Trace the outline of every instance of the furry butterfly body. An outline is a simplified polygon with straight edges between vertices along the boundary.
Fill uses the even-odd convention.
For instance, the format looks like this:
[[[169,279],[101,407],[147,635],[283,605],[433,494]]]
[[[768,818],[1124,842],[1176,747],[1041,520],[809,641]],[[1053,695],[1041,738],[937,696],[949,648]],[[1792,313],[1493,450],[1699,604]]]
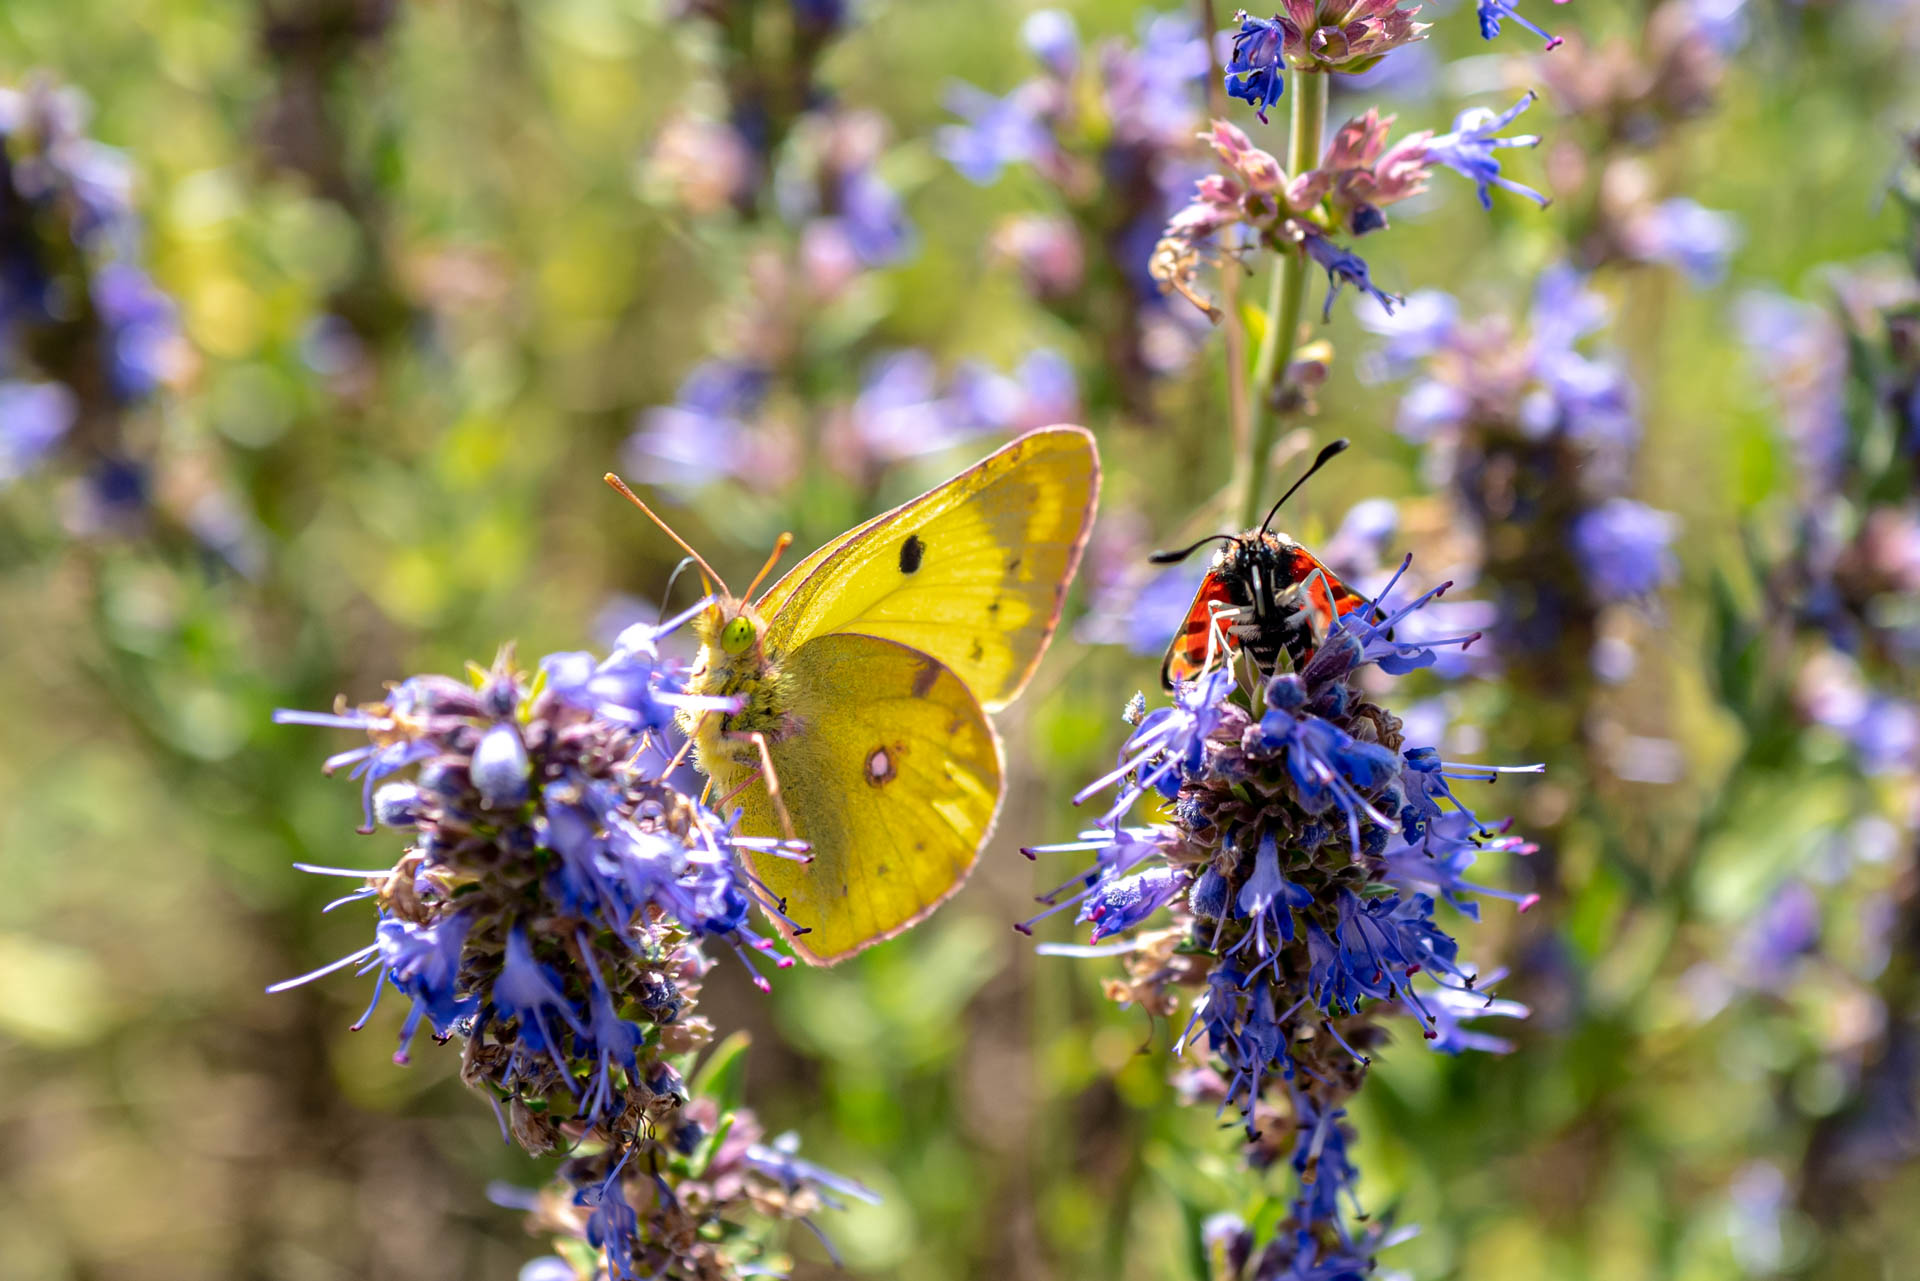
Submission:
[[[687,692],[741,700],[735,713],[685,714],[682,723],[717,794],[739,804],[748,835],[783,836],[783,811],[812,850],[811,863],[761,857],[754,868],[783,917],[806,933],[781,926],[804,959],[830,964],[910,927],[960,887],[991,832],[1003,789],[1003,755],[987,713],[1004,707],[1025,687],[1050,640],[1091,525],[1100,479],[1092,435],[1077,427],[1053,427],[1027,434],[929,492],[848,532],[806,558],[754,603],[724,598],[694,622],[703,647]]]

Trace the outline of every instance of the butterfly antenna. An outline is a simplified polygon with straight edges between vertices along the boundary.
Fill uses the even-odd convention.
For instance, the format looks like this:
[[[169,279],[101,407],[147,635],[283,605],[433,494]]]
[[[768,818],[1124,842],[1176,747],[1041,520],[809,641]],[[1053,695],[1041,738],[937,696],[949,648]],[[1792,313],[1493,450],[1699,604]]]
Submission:
[[[722,593],[732,596],[724,581],[701,556],[659,516],[639,498],[623,480],[610,471],[603,476],[604,481],[625,497],[659,527],[676,544],[681,547],[699,568],[710,588],[716,584]]]
[[[1229,543],[1238,541],[1237,536],[1226,534],[1214,534],[1203,537],[1184,549],[1158,551],[1151,554],[1148,559],[1151,564],[1175,564],[1183,561],[1205,544],[1216,540]]]
[[[656,624],[656,628],[664,623],[673,588],[681,574],[694,563],[692,557],[683,557],[670,574],[661,598]]]
[[[1318,471],[1335,457],[1350,447],[1351,441],[1346,438],[1338,438],[1323,448],[1310,466],[1274,505],[1259,529],[1264,534],[1282,505]]]
[[[759,585],[771,572],[795,539],[790,531],[780,533],[768,559],[749,585],[741,599],[750,601]]]

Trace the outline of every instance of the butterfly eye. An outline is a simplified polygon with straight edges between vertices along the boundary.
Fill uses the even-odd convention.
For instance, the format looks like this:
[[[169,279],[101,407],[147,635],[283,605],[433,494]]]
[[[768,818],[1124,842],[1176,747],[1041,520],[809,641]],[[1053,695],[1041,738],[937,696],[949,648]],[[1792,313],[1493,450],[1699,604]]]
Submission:
[[[721,647],[727,654],[739,654],[751,646],[755,638],[755,626],[746,616],[737,616],[726,624],[721,634]]]

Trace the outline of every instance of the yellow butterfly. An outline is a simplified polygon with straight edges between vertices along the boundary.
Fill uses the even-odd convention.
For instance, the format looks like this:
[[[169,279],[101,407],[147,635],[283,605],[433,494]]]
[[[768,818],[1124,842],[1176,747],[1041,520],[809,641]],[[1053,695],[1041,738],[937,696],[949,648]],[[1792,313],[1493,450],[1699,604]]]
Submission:
[[[754,855],[754,871],[772,897],[770,914],[804,960],[830,965],[909,928],[960,887],[992,831],[1003,791],[1002,747],[985,713],[1003,708],[1025,688],[1052,635],[1094,517],[1100,468],[1090,432],[1057,425],[1023,435],[942,485],[851,530],[810,555],[751,604],[721,590],[693,624],[702,645],[687,692],[744,699],[736,713],[683,713],[682,722],[720,808],[741,805],[743,834],[798,837],[811,844],[811,862]]]

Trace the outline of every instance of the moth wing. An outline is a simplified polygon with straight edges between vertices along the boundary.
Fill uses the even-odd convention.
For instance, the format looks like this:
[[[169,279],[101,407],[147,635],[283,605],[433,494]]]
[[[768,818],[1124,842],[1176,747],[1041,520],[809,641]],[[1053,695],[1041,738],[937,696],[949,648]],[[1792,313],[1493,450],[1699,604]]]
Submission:
[[[979,702],[955,672],[931,656],[893,640],[857,634],[832,634],[805,642],[785,660],[793,731],[769,746],[784,804],[799,836],[813,845],[810,864],[766,854],[750,854],[754,872],[789,920],[810,932],[796,936],[780,925],[797,952],[809,962],[831,965],[909,928],[960,888],[992,830],[1002,795],[1003,766],[999,741]],[[760,837],[784,834],[763,780],[755,778],[740,795],[743,833]]]
[[[1054,426],[1026,434],[924,495],[869,521],[814,553],[772,587],[757,605],[768,621],[767,646],[780,655],[828,633],[854,632],[899,642],[938,660],[977,694],[984,709],[996,711],[1016,697],[1033,673],[1059,621],[1061,608],[1091,527],[1099,486],[1099,464],[1092,435],[1080,427]]]
[[[1317,634],[1324,636],[1336,618],[1371,602],[1348,586],[1314,554],[1296,545],[1290,552],[1289,572],[1293,582],[1300,585],[1310,600]]]
[[[1217,573],[1209,572],[1199,585],[1181,628],[1171,641],[1162,664],[1162,683],[1164,688],[1172,689],[1176,681],[1192,680],[1202,672],[1208,658],[1211,631],[1214,625],[1211,604],[1217,602],[1223,606],[1230,606],[1233,600],[1225,582]],[[1227,632],[1227,624],[1221,624],[1227,653],[1236,653],[1240,642]],[[1217,660],[1224,657],[1216,643],[1213,656]]]

